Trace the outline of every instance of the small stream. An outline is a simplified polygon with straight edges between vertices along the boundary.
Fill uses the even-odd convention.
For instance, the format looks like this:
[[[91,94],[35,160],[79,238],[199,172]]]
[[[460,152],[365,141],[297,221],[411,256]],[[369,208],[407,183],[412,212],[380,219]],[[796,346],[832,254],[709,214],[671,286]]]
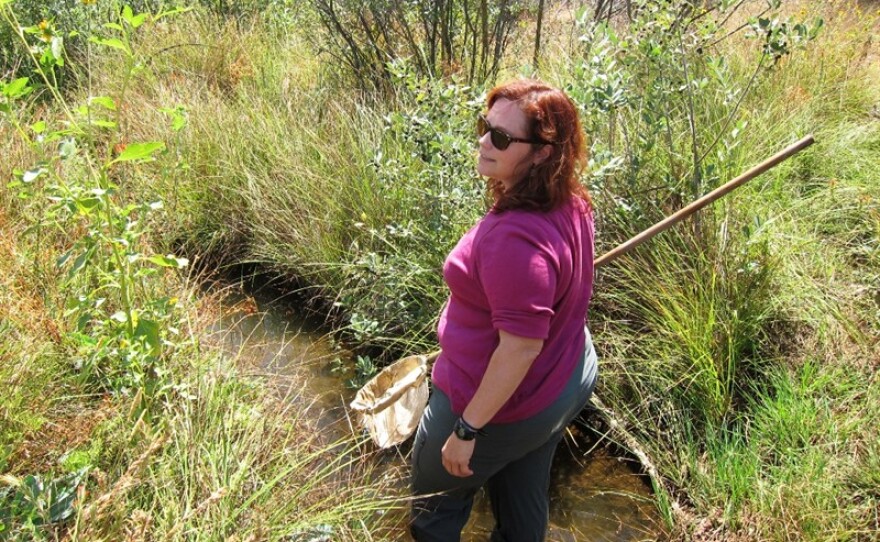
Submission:
[[[299,402],[327,433],[329,438],[339,437],[351,431],[346,407],[356,392],[345,385],[346,377],[333,371],[334,362],[340,355],[326,335],[322,334],[315,325],[298,318],[289,305],[272,299],[273,294],[257,290],[253,295],[235,294],[227,298],[222,315],[211,330],[231,355],[239,355],[246,366],[251,366],[293,401]],[[555,455],[551,493],[551,525],[547,541],[631,542],[658,538],[660,521],[645,479],[637,474],[625,461],[610,455],[604,447],[596,447],[574,426]],[[462,538],[464,542],[486,541],[494,523],[487,500],[481,492]]]

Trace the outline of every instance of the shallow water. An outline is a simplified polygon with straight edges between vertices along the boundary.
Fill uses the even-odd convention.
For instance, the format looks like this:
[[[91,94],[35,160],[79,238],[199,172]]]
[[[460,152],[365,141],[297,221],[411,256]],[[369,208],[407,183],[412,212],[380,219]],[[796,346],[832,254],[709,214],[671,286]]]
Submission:
[[[342,356],[344,364],[351,364],[315,326],[298,318],[289,306],[272,300],[271,295],[257,293],[255,298],[243,295],[230,297],[219,321],[212,327],[216,336],[231,355],[239,355],[243,364],[266,378],[266,382],[293,401],[300,403],[332,440],[352,431],[347,408],[355,392],[345,385],[346,376],[333,371],[334,361]],[[554,461],[551,494],[551,524],[547,542],[589,541],[594,542],[630,542],[657,538],[659,521],[649,488],[625,461],[609,455],[604,448],[591,449],[587,439],[575,427],[561,444]],[[486,541],[494,523],[486,497],[481,492],[477,498],[471,518],[461,538],[465,542]],[[400,454],[384,454],[384,460],[401,464]],[[400,449],[408,453],[408,444]]]

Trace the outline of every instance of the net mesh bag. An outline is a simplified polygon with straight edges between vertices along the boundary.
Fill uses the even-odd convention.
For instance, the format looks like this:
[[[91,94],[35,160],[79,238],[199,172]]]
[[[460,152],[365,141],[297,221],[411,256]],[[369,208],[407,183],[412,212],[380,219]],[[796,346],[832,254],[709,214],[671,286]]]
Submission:
[[[428,401],[429,390],[427,382],[429,355],[414,355],[398,360],[384,369],[359,390],[350,405],[355,412],[360,423],[369,433],[375,444],[381,448],[386,448],[402,443],[414,433]]]

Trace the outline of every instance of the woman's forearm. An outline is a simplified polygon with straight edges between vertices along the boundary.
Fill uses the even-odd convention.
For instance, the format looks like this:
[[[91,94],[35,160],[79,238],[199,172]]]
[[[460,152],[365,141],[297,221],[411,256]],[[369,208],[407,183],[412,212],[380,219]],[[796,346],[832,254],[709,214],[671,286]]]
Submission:
[[[500,338],[498,346],[493,353],[486,371],[473,398],[464,411],[462,416],[468,424],[480,428],[487,424],[508,400],[519,386],[543,347],[543,340],[516,336],[503,331],[499,331]]]

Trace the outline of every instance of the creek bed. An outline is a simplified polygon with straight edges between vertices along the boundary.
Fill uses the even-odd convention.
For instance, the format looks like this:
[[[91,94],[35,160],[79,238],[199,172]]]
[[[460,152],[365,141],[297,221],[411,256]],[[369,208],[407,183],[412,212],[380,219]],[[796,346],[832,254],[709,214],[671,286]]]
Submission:
[[[346,377],[333,369],[335,361],[341,354],[317,326],[300,318],[288,303],[275,300],[276,293],[254,287],[248,294],[236,293],[227,297],[221,317],[212,327],[212,332],[230,354],[239,356],[243,364],[256,370],[291,400],[297,402],[327,435],[328,441],[352,432],[347,406],[356,392],[346,385]],[[565,438],[555,457],[552,474],[549,542],[587,541],[594,542],[628,542],[657,539],[660,522],[647,482],[625,460],[611,455],[606,448],[593,446],[575,427]],[[493,524],[487,498],[481,492],[477,497],[471,518],[462,536],[464,542],[486,541]],[[404,456],[408,454],[409,442],[398,449],[376,457],[405,471]],[[410,540],[402,532],[399,540]],[[351,366],[350,360],[343,359],[344,364]]]

